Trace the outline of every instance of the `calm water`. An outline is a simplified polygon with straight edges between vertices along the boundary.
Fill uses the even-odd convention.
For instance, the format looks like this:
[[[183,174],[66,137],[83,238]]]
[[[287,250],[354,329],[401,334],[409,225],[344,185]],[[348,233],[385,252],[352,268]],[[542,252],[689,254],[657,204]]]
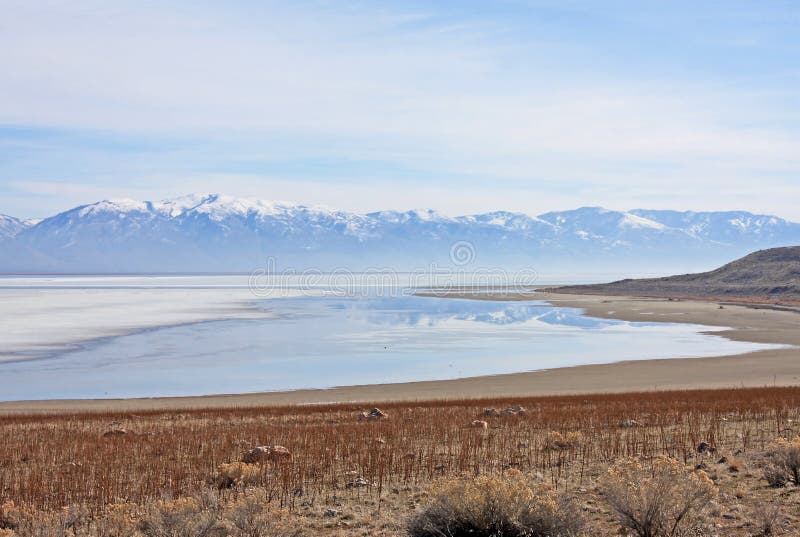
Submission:
[[[91,341],[79,348],[34,361],[0,364],[0,400],[71,398],[169,396],[251,392],[361,384],[456,378],[636,359],[712,356],[747,352],[769,346],[729,341],[721,337],[699,333],[707,327],[682,324],[638,323],[590,318],[571,308],[555,308],[541,302],[507,302],[417,297],[379,298],[315,297],[262,299],[257,306],[278,316],[268,319],[215,321],[146,330],[128,335]]]

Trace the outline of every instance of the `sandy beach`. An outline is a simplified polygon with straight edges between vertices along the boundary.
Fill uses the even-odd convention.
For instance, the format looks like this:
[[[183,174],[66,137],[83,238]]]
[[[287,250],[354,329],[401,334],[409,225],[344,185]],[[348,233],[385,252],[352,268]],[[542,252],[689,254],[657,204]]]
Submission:
[[[735,356],[723,356],[708,358],[629,361],[598,365],[589,365],[520,373],[439,381],[340,387],[317,390],[171,398],[14,402],[0,403],[0,412],[47,412],[54,411],[179,409],[308,404],[335,402],[365,402],[521,396],[748,386],[800,385],[800,316],[797,312],[738,305],[724,305],[722,310],[718,302],[568,295],[519,293],[514,295],[469,295],[473,298],[516,300],[544,299],[555,305],[584,308],[589,316],[631,321],[681,322],[731,328],[717,334],[733,340],[792,345],[792,348],[766,350]]]

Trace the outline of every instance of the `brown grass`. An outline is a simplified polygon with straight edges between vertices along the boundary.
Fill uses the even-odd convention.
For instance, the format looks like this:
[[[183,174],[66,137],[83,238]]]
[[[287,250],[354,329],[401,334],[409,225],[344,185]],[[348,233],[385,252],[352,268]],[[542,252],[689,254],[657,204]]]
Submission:
[[[239,461],[244,450],[260,445],[283,445],[293,453],[293,460],[259,465],[257,475],[247,475],[247,482],[264,488],[269,500],[293,509],[300,502],[329,502],[341,494],[381,499],[389,488],[419,486],[441,477],[499,473],[510,468],[538,471],[554,488],[582,488],[596,476],[595,465],[626,457],[665,455],[689,463],[703,457],[695,451],[701,440],[729,453],[762,450],[792,427],[800,415],[800,387],[721,390],[387,404],[381,407],[391,417],[374,421],[358,420],[364,405],[342,405],[190,411],[181,413],[153,412],[135,414],[97,413],[0,417],[0,498],[44,510],[56,510],[68,505],[84,505],[92,511],[112,503],[145,501],[193,494],[217,480],[224,465]],[[504,408],[520,405],[527,409],[521,414],[486,417],[483,411],[486,407]],[[487,420],[488,430],[469,427],[473,419]],[[618,424],[633,419],[642,426],[622,429]],[[105,431],[124,428],[128,433],[104,437]]]

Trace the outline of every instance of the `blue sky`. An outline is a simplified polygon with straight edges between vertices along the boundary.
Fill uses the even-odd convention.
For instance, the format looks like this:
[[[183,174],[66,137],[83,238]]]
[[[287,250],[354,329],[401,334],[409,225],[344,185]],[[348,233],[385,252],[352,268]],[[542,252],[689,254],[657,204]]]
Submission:
[[[532,214],[587,205],[705,210],[744,209],[800,220],[800,3],[793,1],[736,2],[546,1],[454,2],[93,2],[0,0],[0,213],[34,218],[104,198],[160,199],[198,191],[320,204],[356,211],[433,207],[451,215],[502,209]]]

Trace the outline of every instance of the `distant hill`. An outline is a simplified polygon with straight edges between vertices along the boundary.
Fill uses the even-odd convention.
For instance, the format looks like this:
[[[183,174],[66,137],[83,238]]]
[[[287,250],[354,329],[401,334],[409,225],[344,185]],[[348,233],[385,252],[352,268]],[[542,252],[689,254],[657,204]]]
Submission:
[[[101,273],[204,272],[249,272],[265,266],[267,258],[274,258],[276,270],[363,271],[371,269],[405,271],[457,270],[462,271],[531,269],[539,274],[667,274],[705,270],[757,249],[800,244],[800,225],[775,216],[743,212],[690,212],[638,210],[620,211],[591,207],[533,215],[501,211],[453,217],[430,210],[388,211],[356,213],[327,208],[211,194],[197,194],[158,202],[112,199],[78,207],[36,222],[0,216],[0,272]],[[453,259],[453,245],[462,245],[461,258]]]
[[[800,303],[800,246],[767,249],[755,252],[710,272],[682,275],[660,278],[621,280],[613,283],[559,287],[558,291],[568,293],[645,296],[656,297],[705,297],[739,299],[772,302]]]

